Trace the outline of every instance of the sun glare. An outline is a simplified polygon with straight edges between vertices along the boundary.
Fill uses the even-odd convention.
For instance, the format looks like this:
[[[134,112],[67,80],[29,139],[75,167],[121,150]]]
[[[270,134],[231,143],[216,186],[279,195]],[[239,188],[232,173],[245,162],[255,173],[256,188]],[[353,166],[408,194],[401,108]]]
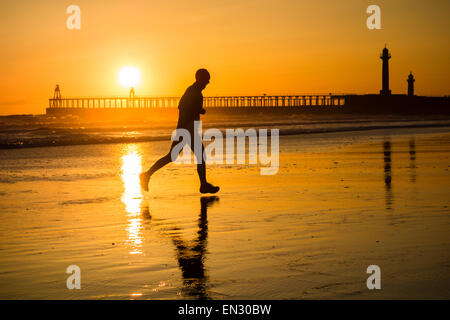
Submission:
[[[139,84],[140,80],[140,72],[138,68],[130,66],[128,66],[122,68],[119,73],[119,77],[118,80],[120,84],[126,87],[134,87]]]
[[[129,254],[142,254],[142,243],[143,241],[142,228],[143,230],[141,212],[142,196],[139,180],[139,174],[142,170],[141,157],[138,152],[138,147],[135,145],[128,145],[125,149],[125,153],[122,157],[122,177],[124,188],[124,192],[122,195],[121,199],[125,206],[129,223],[127,227],[128,241],[127,241],[130,246]]]

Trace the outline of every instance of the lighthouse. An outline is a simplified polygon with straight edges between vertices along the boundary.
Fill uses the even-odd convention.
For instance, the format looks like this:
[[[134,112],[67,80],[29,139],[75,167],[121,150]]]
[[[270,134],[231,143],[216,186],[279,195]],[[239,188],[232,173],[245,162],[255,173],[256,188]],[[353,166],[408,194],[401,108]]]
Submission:
[[[414,84],[415,80],[414,77],[411,72],[410,73],[407,80],[408,84],[408,95],[409,97],[413,97],[414,95]]]
[[[382,67],[382,90],[380,90],[380,95],[387,96],[391,95],[391,91],[389,88],[389,60],[391,57],[387,48],[385,47],[382,52],[381,56],[379,57],[383,60]]]

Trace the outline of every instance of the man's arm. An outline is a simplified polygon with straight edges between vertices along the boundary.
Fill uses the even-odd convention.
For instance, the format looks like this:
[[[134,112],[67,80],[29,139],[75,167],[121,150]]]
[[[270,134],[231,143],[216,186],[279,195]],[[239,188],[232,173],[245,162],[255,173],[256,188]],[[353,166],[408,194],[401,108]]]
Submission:
[[[206,110],[203,107],[203,96],[201,93],[199,98],[198,105],[198,109],[197,109],[199,114],[205,114]]]

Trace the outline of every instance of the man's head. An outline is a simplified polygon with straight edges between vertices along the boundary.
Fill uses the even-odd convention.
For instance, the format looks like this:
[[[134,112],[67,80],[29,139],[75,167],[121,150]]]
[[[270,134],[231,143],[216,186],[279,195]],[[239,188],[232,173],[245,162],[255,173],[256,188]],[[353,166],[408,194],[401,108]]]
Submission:
[[[202,90],[203,90],[210,81],[210,76],[209,72],[205,69],[198,69],[195,75],[196,79],[196,81],[200,86]]]

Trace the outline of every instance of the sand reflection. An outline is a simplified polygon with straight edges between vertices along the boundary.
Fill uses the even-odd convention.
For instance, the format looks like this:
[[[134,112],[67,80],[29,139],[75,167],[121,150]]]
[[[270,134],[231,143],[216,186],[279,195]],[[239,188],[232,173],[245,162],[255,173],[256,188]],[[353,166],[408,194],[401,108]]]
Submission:
[[[410,164],[410,182],[415,183],[416,181],[416,156],[415,143],[415,139],[413,138],[411,138],[409,142],[409,146]]]
[[[124,154],[122,158],[121,176],[123,181],[124,189],[121,199],[125,205],[125,209],[127,213],[128,222],[127,231],[127,241],[130,247],[129,254],[142,254],[143,232],[142,218],[140,214],[141,212],[142,195],[139,183],[139,174],[142,170],[141,157],[138,152],[138,147],[135,145],[127,145],[124,150]]]
[[[384,171],[385,191],[385,195],[386,209],[389,210],[392,208],[393,195],[392,192],[392,171],[391,166],[392,168],[391,149],[391,142],[387,140],[383,143],[384,165]]]

